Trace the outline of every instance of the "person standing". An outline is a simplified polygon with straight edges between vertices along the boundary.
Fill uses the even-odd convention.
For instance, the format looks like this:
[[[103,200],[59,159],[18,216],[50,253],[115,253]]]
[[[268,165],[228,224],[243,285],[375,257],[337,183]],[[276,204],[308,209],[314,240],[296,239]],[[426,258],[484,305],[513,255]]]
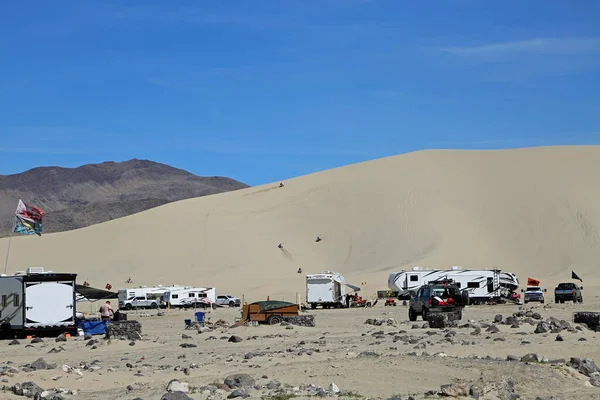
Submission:
[[[114,314],[114,311],[110,303],[110,301],[105,301],[107,302],[100,307],[100,312],[102,320],[102,321],[106,322],[110,322],[111,320],[111,314]]]

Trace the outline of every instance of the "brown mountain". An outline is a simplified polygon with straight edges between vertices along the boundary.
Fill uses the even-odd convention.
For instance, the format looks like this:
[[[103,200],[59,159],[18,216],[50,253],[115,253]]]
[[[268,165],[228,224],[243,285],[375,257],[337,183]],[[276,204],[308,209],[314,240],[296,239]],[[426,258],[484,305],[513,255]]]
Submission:
[[[80,228],[129,215],[173,201],[225,192],[250,187],[244,183],[225,177],[202,177],[167,165],[146,160],[133,159],[122,162],[106,162],[98,164],[88,164],[76,168],[42,167],[11,175],[0,175],[0,237],[9,236],[18,199],[22,200],[31,205],[39,207],[45,212],[43,233],[59,232]]]

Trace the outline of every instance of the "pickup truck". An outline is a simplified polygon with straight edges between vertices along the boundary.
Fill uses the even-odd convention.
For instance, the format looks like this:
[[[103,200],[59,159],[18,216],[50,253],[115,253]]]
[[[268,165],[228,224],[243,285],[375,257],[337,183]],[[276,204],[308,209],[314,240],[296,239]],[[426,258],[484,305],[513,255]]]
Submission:
[[[523,300],[525,304],[529,302],[539,302],[543,304],[545,303],[545,294],[547,291],[547,289],[542,289],[538,286],[528,286],[524,292]]]
[[[555,303],[563,303],[566,301],[571,301],[581,303],[583,302],[583,297],[581,292],[583,289],[583,287],[579,287],[574,283],[559,283],[559,285],[555,288],[554,293],[555,299]]]
[[[408,315],[410,321],[416,321],[419,314],[424,321],[429,321],[430,316],[437,314],[448,314],[448,319],[458,320],[462,319],[462,311],[465,305],[469,305],[469,294],[466,290],[461,291],[459,287],[450,280],[430,282],[420,287],[414,297],[410,298]]]
[[[216,298],[215,304],[220,305],[229,305],[229,307],[237,307],[241,306],[241,299],[233,297],[230,295],[218,295]]]

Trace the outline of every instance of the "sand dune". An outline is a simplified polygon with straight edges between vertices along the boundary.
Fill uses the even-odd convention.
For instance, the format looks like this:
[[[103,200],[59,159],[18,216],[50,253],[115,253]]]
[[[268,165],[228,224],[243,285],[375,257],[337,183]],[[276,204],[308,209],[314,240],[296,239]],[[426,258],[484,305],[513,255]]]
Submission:
[[[460,265],[464,268],[499,268],[517,273],[523,283],[529,275],[539,279],[549,288],[559,281],[570,280],[571,269],[575,270],[587,285],[600,285],[600,188],[597,177],[600,166],[600,146],[581,147],[550,147],[494,151],[423,151],[366,162],[291,179],[280,189],[276,183],[206,197],[179,201],[128,217],[73,231],[34,237],[13,237],[9,263],[9,273],[31,266],[42,266],[57,271],[74,271],[93,285],[103,286],[108,281],[117,289],[130,275],[136,284],[186,284],[217,287],[217,291],[246,296],[250,301],[267,297],[293,299],[296,292],[304,293],[304,274],[329,269],[342,272],[349,283],[366,282],[365,292],[385,289],[388,272],[418,265],[430,268]],[[0,260],[4,261],[8,240],[0,241]],[[318,234],[324,240],[315,243]]]

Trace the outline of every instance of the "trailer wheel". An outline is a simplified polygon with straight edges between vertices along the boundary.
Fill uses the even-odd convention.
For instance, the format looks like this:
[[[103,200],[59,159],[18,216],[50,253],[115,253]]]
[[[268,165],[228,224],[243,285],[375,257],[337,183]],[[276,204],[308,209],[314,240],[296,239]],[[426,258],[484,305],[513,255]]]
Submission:
[[[311,309],[315,310],[317,308],[317,304],[316,303],[312,303],[310,304],[311,308]]]
[[[267,324],[273,325],[280,324],[281,322],[281,317],[277,315],[273,315],[269,317],[267,321],[269,323]]]

